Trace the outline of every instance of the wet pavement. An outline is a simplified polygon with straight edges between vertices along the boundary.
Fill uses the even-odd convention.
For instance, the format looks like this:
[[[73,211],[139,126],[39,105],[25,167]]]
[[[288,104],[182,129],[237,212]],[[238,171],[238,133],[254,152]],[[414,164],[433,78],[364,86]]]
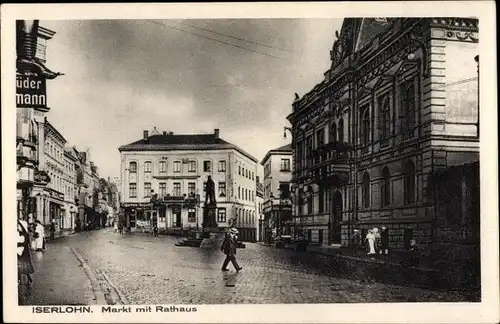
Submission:
[[[68,246],[64,244],[57,244],[47,244],[47,250],[44,252],[36,252],[32,251],[32,258],[35,269],[32,286],[20,285],[20,297],[19,305],[85,305],[94,303],[95,299],[89,278],[82,266]]]
[[[51,244],[61,249],[71,247],[84,259],[98,278],[107,295],[107,302],[121,304],[209,304],[232,303],[353,303],[376,302],[432,302],[465,301],[466,297],[459,293],[443,292],[335,277],[329,274],[334,273],[313,254],[296,254],[290,250],[284,250],[248,243],[246,249],[239,249],[237,255],[238,262],[244,269],[237,274],[233,269],[225,274],[220,268],[225,256],[219,250],[210,252],[204,249],[187,247],[178,247],[173,245],[181,239],[170,236],[153,237],[145,234],[132,234],[120,235],[115,233],[110,229],[104,229],[65,238]],[[81,289],[80,281],[72,281],[76,290]],[[63,269],[69,265],[61,262],[56,269]],[[57,282],[54,280],[52,290],[58,291]],[[42,289],[50,289],[46,284]],[[36,304],[36,297],[31,301]]]

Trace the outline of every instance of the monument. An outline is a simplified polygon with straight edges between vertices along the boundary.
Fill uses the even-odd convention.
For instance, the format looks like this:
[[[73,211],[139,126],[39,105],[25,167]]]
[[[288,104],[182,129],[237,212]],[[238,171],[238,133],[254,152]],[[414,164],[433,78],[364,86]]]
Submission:
[[[206,183],[205,194],[205,203],[203,209],[203,221],[202,225],[203,233],[203,237],[206,238],[210,237],[211,232],[217,231],[217,227],[216,216],[217,207],[215,197],[215,183],[209,175]]]
[[[205,190],[205,202],[203,208],[202,227],[201,231],[195,231],[193,237],[188,238],[181,241],[176,244],[178,246],[184,246],[208,248],[217,248],[221,245],[224,233],[220,233],[216,220],[217,206],[215,196],[215,184],[210,175],[208,177]]]

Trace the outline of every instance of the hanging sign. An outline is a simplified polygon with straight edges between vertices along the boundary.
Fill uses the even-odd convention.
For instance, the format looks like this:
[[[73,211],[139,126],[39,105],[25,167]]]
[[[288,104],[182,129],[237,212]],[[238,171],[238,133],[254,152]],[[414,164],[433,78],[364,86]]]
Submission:
[[[31,75],[22,75],[18,74],[16,78],[16,104],[17,108],[47,108],[46,87],[46,80],[44,77]]]

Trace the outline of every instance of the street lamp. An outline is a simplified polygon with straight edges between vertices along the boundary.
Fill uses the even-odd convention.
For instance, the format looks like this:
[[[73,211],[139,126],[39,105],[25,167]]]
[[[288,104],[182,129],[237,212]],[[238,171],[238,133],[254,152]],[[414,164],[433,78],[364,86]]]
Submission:
[[[479,139],[480,133],[480,127],[479,129],[480,123],[480,68],[479,55],[475,55],[474,59],[477,65],[477,76],[478,80],[477,101],[478,112],[477,123],[477,136]]]

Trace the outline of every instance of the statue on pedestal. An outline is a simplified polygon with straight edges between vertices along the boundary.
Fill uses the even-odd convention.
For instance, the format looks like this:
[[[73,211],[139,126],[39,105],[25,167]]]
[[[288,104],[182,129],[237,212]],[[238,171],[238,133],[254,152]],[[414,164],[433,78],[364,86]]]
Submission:
[[[206,183],[205,194],[205,205],[203,208],[203,222],[202,226],[204,231],[212,229],[217,228],[216,215],[216,209],[217,211],[215,196],[215,183],[209,175]]]

